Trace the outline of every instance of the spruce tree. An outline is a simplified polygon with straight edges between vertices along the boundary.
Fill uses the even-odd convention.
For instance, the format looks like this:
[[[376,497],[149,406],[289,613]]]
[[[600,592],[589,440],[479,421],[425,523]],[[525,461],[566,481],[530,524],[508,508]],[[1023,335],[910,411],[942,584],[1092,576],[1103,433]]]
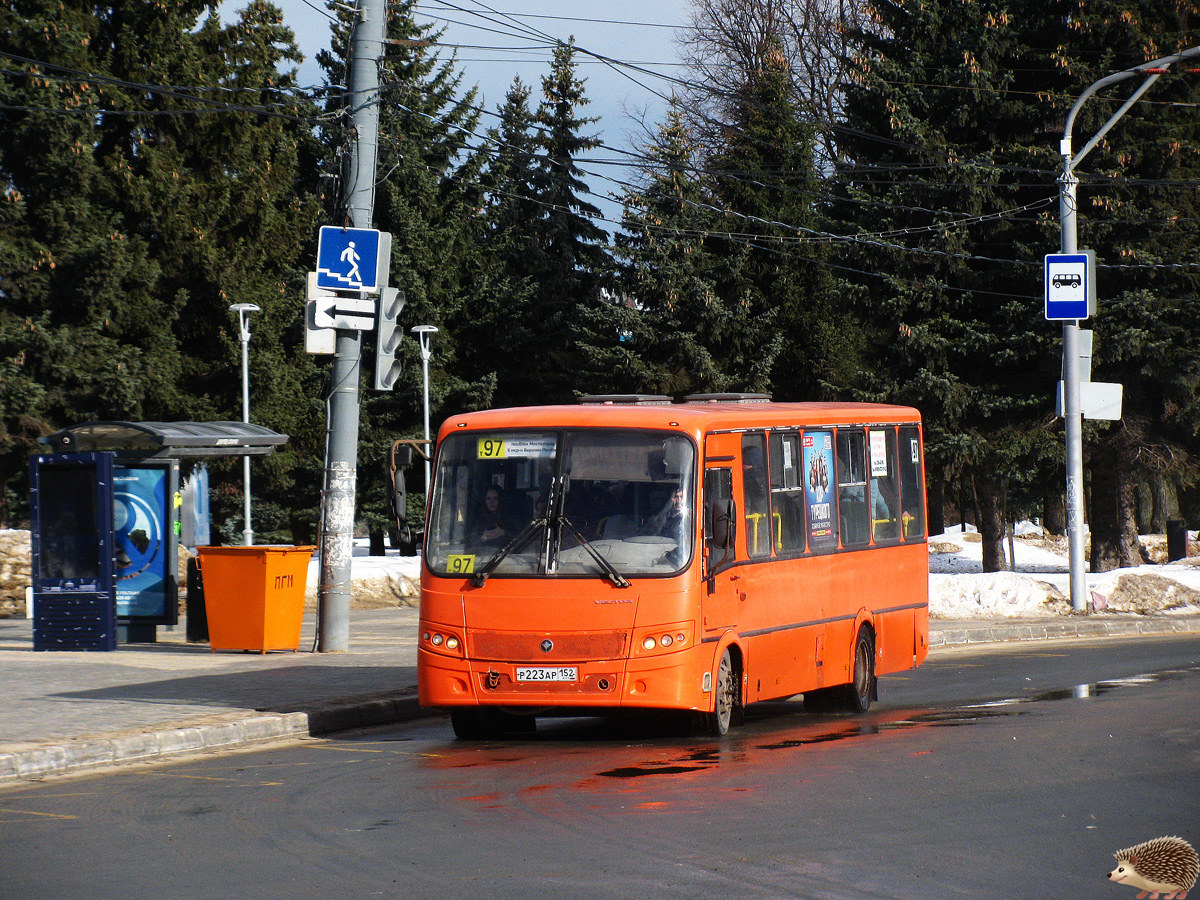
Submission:
[[[516,77],[497,113],[499,124],[488,130],[479,152],[484,159],[479,178],[483,209],[470,220],[478,262],[465,273],[469,298],[469,314],[463,316],[460,328],[462,351],[460,357],[465,371],[473,378],[490,380],[496,386],[491,399],[496,406],[518,405],[524,398],[518,389],[528,360],[525,350],[534,343],[530,331],[533,316],[530,311],[535,285],[530,262],[537,246],[532,225],[544,214],[544,206],[535,198],[540,143],[533,110],[529,107],[530,89]]]
[[[1055,332],[1043,319],[1038,281],[1047,227],[1056,209],[1053,179],[1053,130],[1062,124],[1040,92],[1062,90],[1069,78],[1054,68],[1054,53],[1067,32],[1060,8],[1034,3],[1000,5],[942,0],[919,4],[875,0],[862,30],[851,35],[857,77],[848,88],[838,174],[844,197],[837,214],[855,225],[843,264],[859,273],[851,290],[862,320],[871,325],[872,361],[859,380],[860,397],[912,403],[924,412],[931,480],[959,481],[981,510],[985,570],[1002,567],[1003,518],[1009,485],[1028,485],[1056,447],[1051,402],[1059,367]]]
[[[577,77],[573,42],[555,46],[550,73],[542,78],[542,99],[537,112],[540,150],[533,188],[542,213],[528,225],[533,238],[529,246],[528,273],[533,289],[524,317],[530,340],[525,367],[512,386],[517,402],[561,402],[571,399],[581,387],[576,376],[581,364],[580,340],[588,340],[589,331],[580,328],[580,311],[592,307],[598,301],[602,274],[608,264],[605,232],[595,223],[600,211],[583,196],[588,192],[579,165],[579,156],[599,146],[598,140],[581,132],[597,120],[579,115],[587,102],[584,81]]]
[[[814,131],[794,97],[787,62],[776,46],[731,100],[731,124],[725,142],[706,162],[715,203],[722,211],[718,269],[714,273],[717,293],[727,308],[738,311],[716,338],[732,382],[741,390],[772,391],[781,401],[820,398],[827,385],[845,382],[855,354],[856,328],[835,303],[818,214],[820,183],[814,166]]]
[[[141,1],[99,7],[27,1],[4,8],[4,65],[0,166],[6,180],[0,340],[17,342],[28,397],[36,401],[14,424],[12,410],[3,410],[7,434],[25,434],[94,419],[184,419],[240,418],[237,330],[228,305],[238,300],[257,303],[274,327],[259,329],[253,358],[256,420],[291,432],[303,417],[293,402],[305,363],[281,349],[282,329],[290,319],[299,324],[300,277],[295,262],[312,219],[298,196],[303,147],[311,140],[305,105],[290,95],[290,77],[276,68],[299,57],[275,7],[255,1],[232,26],[222,27],[201,1],[165,5]],[[263,487],[288,497],[287,452],[266,463]]]
[[[698,150],[678,106],[673,105],[653,144],[643,149],[647,158],[642,187],[624,194],[622,228],[615,238],[616,272],[616,303],[603,310],[610,334],[607,341],[597,340],[589,350],[589,369],[610,373],[611,391],[679,395],[726,391],[735,379],[726,369],[716,338],[742,310],[728,307],[717,294],[712,278],[716,262],[708,233],[715,228],[715,216],[697,160]],[[602,320],[595,328],[597,335],[604,334]],[[744,328],[750,323],[744,321],[731,326]]]

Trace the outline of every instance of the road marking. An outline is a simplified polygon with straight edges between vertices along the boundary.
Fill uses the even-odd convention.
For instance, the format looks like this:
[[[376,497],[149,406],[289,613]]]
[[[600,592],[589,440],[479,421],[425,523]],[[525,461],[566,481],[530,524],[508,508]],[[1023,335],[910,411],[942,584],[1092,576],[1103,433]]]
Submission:
[[[0,813],[7,813],[25,816],[43,817],[48,818],[64,820],[73,820],[78,817],[74,815],[67,815],[37,812],[33,811],[3,808],[0,808]]]

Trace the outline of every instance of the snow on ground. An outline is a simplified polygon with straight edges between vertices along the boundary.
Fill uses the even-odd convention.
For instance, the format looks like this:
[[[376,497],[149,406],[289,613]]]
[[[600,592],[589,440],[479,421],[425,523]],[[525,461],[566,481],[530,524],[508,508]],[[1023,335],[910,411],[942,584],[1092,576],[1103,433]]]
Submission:
[[[1045,540],[1039,527],[1024,522],[1018,526],[1014,541],[1015,571],[982,573],[982,538],[968,525],[966,531],[957,526],[929,539],[930,559],[930,609],[932,617],[949,618],[1055,616],[1070,614],[1069,565],[1065,541]],[[1098,574],[1084,573],[1094,610],[1115,613],[1200,613],[1200,559],[1192,558],[1173,563],[1120,569]],[[1143,543],[1155,549],[1162,536],[1143,537]]]
[[[1038,526],[1026,522],[1017,526],[1015,542],[1016,572],[982,573],[982,540],[971,526],[954,528],[930,538],[930,609],[932,617],[947,619],[995,617],[1044,617],[1070,614],[1069,566],[1065,541],[1047,541]],[[1137,613],[1200,614],[1200,556],[1172,563],[1121,569],[1100,574],[1086,573],[1086,582],[1095,610],[1111,613]],[[356,607],[415,606],[419,589],[420,566],[418,557],[400,557],[390,549],[387,557],[368,557],[365,541],[356,546],[352,569]],[[1161,536],[1147,536],[1142,539],[1155,555],[1164,555]],[[309,602],[315,605],[318,574],[315,561],[309,577]]]

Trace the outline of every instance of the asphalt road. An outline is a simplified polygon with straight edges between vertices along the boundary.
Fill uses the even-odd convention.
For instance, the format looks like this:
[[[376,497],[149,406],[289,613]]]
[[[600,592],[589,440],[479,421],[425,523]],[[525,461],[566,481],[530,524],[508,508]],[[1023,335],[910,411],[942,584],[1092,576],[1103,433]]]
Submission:
[[[252,753],[196,758],[173,764],[14,787],[0,793],[0,894],[1,898],[370,898],[589,900],[593,898],[1010,898],[1036,896],[1133,898],[1137,891],[1106,881],[1116,850],[1162,835],[1179,835],[1200,846],[1200,636],[1054,643],[937,654],[919,671],[884,680],[877,706],[864,717],[809,716],[793,702],[754,706],[748,724],[723,741],[683,737],[662,717],[618,723],[594,720],[540,722],[535,738],[473,744],[455,742],[443,718]]]

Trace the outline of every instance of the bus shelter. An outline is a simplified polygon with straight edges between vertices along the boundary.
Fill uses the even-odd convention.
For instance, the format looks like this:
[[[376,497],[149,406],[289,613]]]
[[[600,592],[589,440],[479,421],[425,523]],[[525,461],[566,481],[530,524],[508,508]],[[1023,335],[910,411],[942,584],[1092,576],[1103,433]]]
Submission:
[[[116,648],[119,628],[128,642],[154,641],[157,624],[174,625],[178,620],[178,549],[183,507],[180,485],[180,461],[227,456],[264,456],[287,441],[288,436],[258,425],[239,422],[104,422],[75,425],[39,439],[48,451],[31,457],[30,478],[34,650],[111,650]]]

